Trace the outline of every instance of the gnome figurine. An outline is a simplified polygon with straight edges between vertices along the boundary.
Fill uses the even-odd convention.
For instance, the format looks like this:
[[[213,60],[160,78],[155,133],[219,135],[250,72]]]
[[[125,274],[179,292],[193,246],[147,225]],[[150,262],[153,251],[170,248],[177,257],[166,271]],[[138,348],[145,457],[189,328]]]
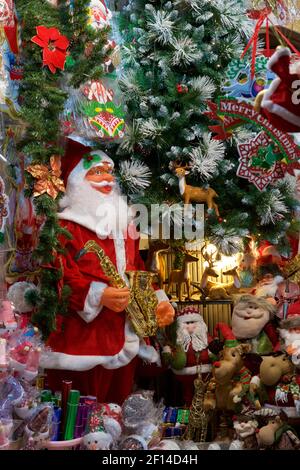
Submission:
[[[89,417],[85,436],[83,438],[83,445],[86,450],[109,450],[112,446],[120,437],[122,429],[121,426],[121,419],[120,406],[111,404],[109,405],[96,404],[92,409]]]

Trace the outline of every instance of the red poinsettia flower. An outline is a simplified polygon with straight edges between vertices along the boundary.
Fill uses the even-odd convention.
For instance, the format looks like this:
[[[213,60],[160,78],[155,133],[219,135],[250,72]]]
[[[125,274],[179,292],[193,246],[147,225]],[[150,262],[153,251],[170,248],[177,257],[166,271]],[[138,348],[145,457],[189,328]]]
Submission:
[[[48,28],[44,26],[36,26],[37,35],[32,38],[31,41],[43,48],[43,65],[48,66],[51,72],[55,73],[57,68],[64,70],[67,52],[66,51],[69,46],[69,41],[66,36],[62,35],[57,28],[52,27]]]

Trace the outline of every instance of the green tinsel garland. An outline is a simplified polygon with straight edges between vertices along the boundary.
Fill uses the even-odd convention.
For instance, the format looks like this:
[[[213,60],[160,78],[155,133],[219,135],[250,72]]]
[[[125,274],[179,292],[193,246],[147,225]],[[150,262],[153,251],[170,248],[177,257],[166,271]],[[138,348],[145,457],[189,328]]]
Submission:
[[[16,0],[16,7],[22,22],[22,39],[24,55],[24,76],[20,91],[22,102],[22,118],[27,123],[26,134],[18,146],[18,150],[31,158],[31,164],[49,164],[51,155],[63,155],[65,149],[59,144],[60,130],[60,116],[63,111],[67,94],[61,90],[59,83],[63,73],[58,71],[53,75],[47,67],[43,67],[41,48],[32,43],[31,39],[36,33],[36,26],[55,27],[70,40],[70,59],[68,63],[68,75],[70,85],[78,87],[90,78],[95,79],[100,77],[103,73],[102,63],[107,54],[103,49],[108,39],[109,28],[97,32],[87,25],[89,0],[76,0],[72,16],[66,0],[59,1],[59,8],[55,8],[45,0]],[[45,338],[56,328],[56,313],[62,314],[66,313],[69,290],[68,286],[64,286],[59,299],[57,288],[58,283],[62,276],[61,270],[51,267],[56,253],[61,251],[59,240],[60,235],[70,236],[67,232],[59,226],[57,215],[57,203],[62,194],[55,200],[46,194],[34,198],[35,209],[38,215],[45,217],[45,222],[40,233],[38,246],[34,254],[38,259],[42,267],[40,278],[40,294],[27,297],[37,308],[32,320],[39,326]],[[27,196],[32,196],[34,180],[30,174],[26,172]],[[88,56],[84,54],[86,44],[92,44]]]

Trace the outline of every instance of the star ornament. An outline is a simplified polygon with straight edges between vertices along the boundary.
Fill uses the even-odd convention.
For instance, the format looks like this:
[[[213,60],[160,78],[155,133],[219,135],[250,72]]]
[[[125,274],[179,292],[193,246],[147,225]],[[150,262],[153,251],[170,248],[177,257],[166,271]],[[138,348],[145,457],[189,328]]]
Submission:
[[[62,179],[60,179],[61,171],[61,160],[59,156],[52,156],[50,160],[50,169],[48,166],[39,164],[31,165],[26,168],[26,171],[30,173],[36,180],[34,184],[34,191],[33,196],[37,197],[45,193],[47,193],[51,198],[56,199],[59,192],[65,192],[65,188]]]
[[[261,191],[274,181],[283,178],[285,174],[284,168],[281,161],[275,161],[271,167],[266,169],[260,166],[254,166],[253,163],[257,162],[257,157],[261,148],[268,148],[270,145],[270,139],[264,131],[258,134],[255,138],[246,143],[238,144],[238,151],[240,158],[240,163],[237,172],[237,176],[247,179],[257,187]]]
[[[64,70],[67,54],[67,49],[69,46],[69,41],[66,36],[62,35],[58,29],[53,27],[49,28],[41,25],[36,27],[37,35],[32,38],[31,41],[39,46],[43,49],[43,65],[48,67],[50,71],[54,74],[58,68],[59,69]]]

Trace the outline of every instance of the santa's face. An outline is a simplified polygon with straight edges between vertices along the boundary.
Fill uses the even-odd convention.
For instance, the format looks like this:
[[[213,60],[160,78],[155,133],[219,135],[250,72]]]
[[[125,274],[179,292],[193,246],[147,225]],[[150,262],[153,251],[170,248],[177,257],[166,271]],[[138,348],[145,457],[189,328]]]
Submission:
[[[279,285],[283,280],[282,276],[278,276],[280,275],[274,277],[273,274],[268,273],[261,279],[256,288],[256,293],[254,294],[258,297],[265,297],[270,298],[275,297],[277,290]]]
[[[264,327],[268,322],[270,318],[270,313],[265,309],[257,305],[257,303],[248,301],[249,302],[239,302],[235,307],[233,311],[232,322],[232,330],[237,339],[241,339],[254,338],[262,331]]]
[[[104,164],[97,166],[91,168],[86,174],[85,178],[90,184],[92,188],[99,192],[103,194],[110,194],[115,186],[115,178],[112,173],[112,167],[110,163],[104,163]]]
[[[196,331],[198,324],[197,322],[188,322],[183,325],[183,329],[190,335],[191,335]]]

